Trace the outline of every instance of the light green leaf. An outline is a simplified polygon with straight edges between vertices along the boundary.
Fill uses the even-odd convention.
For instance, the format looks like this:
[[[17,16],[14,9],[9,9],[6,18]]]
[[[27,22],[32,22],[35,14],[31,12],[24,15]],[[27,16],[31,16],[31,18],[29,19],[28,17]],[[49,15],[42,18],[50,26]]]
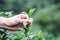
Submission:
[[[34,9],[30,9],[28,16],[29,15],[30,18],[32,14],[36,9],[37,8],[32,8]]]
[[[40,38],[42,38],[42,31],[39,31],[38,36]]]

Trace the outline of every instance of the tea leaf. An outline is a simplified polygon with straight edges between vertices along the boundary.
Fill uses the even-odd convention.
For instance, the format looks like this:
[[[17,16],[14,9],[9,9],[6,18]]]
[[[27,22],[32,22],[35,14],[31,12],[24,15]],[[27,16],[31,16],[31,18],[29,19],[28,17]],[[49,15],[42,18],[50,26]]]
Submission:
[[[32,14],[36,9],[37,8],[35,8],[31,9],[30,10],[28,14],[30,18]]]
[[[39,31],[38,36],[40,38],[42,38],[42,33],[43,32]]]

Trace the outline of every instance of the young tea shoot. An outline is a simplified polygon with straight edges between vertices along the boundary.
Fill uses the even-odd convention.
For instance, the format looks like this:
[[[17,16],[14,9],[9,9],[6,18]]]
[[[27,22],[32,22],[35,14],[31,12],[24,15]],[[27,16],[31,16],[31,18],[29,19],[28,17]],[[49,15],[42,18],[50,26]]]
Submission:
[[[27,40],[28,40],[28,30],[29,32],[28,22],[27,24],[25,21],[24,26],[26,26],[26,28],[24,28],[25,32],[24,35],[25,33],[26,39]],[[35,8],[31,9],[30,9],[28,13],[28,16],[31,17],[33,12],[37,9]]]

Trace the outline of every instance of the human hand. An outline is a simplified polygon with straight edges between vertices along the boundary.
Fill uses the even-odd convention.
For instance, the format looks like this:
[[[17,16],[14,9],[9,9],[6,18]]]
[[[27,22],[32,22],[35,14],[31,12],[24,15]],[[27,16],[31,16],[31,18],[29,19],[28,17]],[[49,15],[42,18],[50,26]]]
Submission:
[[[24,28],[26,27],[22,24],[25,22],[27,22],[29,27],[30,25],[31,27],[33,20],[33,19],[28,17],[27,13],[26,15],[25,12],[22,12],[21,14],[14,16],[10,18],[8,18],[5,20],[5,24],[1,26],[4,26],[1,28],[5,28],[6,29],[16,31],[21,29],[19,28]]]

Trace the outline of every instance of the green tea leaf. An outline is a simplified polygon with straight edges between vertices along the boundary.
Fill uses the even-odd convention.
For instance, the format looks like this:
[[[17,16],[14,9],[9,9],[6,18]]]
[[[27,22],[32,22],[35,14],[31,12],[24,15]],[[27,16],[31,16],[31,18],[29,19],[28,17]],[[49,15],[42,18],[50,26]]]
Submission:
[[[43,32],[39,31],[38,36],[40,38],[42,38],[42,33]]]
[[[30,10],[28,14],[30,18],[32,14],[36,9],[37,8],[35,8],[31,9]]]

